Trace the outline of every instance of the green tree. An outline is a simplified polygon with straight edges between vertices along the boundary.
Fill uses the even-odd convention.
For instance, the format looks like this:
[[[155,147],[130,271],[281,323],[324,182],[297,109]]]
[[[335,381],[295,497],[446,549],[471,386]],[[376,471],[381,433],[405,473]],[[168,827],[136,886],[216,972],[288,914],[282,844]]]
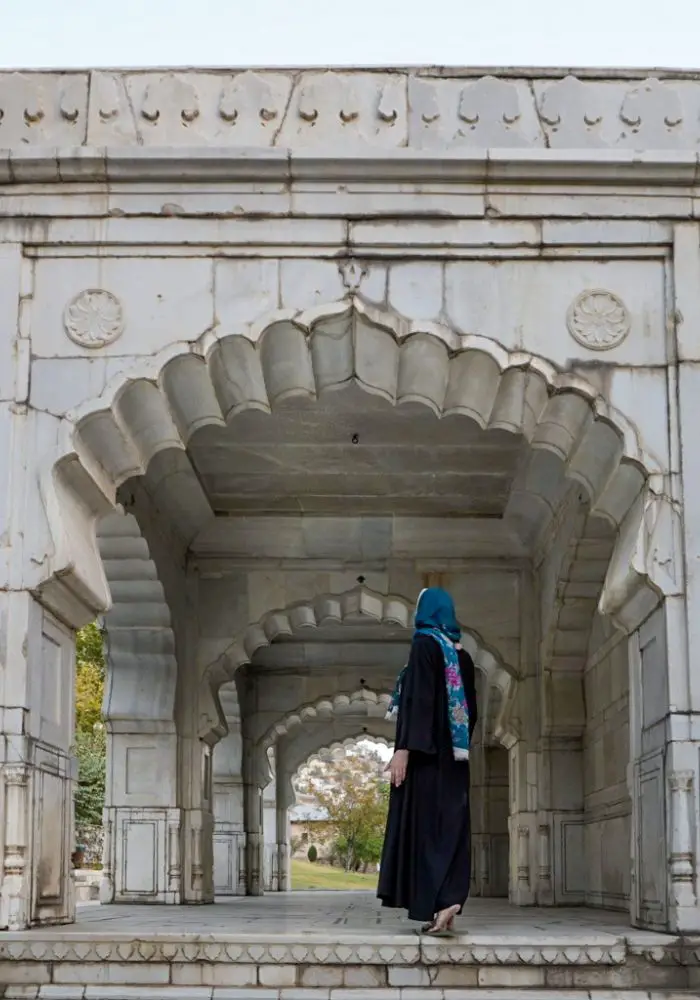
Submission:
[[[75,750],[79,765],[79,777],[74,799],[76,823],[92,825],[101,825],[105,794],[106,756],[106,737],[104,728],[98,728],[92,733],[76,731]]]
[[[376,752],[358,748],[342,757],[330,757],[325,763],[322,778],[317,770],[311,781],[316,799],[327,812],[329,825],[336,838],[335,847],[339,856],[343,859],[346,870],[351,871],[360,866],[378,862],[381,856],[388,806],[387,784],[383,777],[383,764]]]
[[[75,822],[94,825],[101,824],[105,790],[106,754],[106,736],[102,720],[101,708],[104,689],[105,668],[102,633],[96,621],[77,632],[76,644],[75,752],[78,760],[78,782],[75,795]]]

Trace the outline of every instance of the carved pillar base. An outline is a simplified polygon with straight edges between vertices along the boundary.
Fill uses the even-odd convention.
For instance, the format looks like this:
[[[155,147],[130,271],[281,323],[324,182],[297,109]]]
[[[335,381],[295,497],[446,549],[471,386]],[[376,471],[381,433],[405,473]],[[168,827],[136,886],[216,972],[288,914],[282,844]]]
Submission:
[[[182,886],[181,846],[183,835],[183,812],[178,809],[120,806],[105,809],[103,822],[105,831],[102,880],[100,888],[100,902],[105,903],[122,903],[179,904],[186,901],[183,897]]]
[[[262,789],[253,782],[246,782],[244,789],[245,819],[246,833],[246,858],[247,882],[246,889],[247,895],[256,896],[262,895],[264,890],[263,879],[264,849],[263,818],[263,806]]]
[[[213,857],[213,843],[214,821],[213,816],[208,810],[198,809],[184,810],[183,828],[184,832],[182,841],[183,847],[182,869],[183,877],[182,902],[189,904],[212,903],[214,898]]]

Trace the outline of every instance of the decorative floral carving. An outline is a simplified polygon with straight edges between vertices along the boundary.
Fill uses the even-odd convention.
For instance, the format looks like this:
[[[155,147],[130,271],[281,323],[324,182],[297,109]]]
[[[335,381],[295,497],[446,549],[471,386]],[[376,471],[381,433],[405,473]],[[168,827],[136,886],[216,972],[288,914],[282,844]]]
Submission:
[[[107,122],[118,118],[120,113],[120,103],[122,82],[115,74],[103,74],[95,77],[93,84],[93,92],[96,96],[96,101],[99,117],[102,122]]]
[[[570,75],[547,87],[541,95],[538,102],[538,108],[541,121],[549,137],[550,144],[559,148],[569,145],[580,145],[585,146],[609,144],[603,135],[605,108],[604,91],[590,82],[584,82]]]
[[[593,350],[608,350],[617,346],[626,338],[630,328],[630,318],[628,310],[622,300],[612,292],[600,289],[589,289],[578,295],[568,310],[567,319],[568,328],[573,338],[582,345]]]
[[[199,97],[194,86],[189,81],[171,74],[161,78],[157,78],[147,85],[141,109],[141,117],[152,125],[156,125],[167,113],[171,109],[178,109],[181,123],[186,126],[192,124],[200,116]]]
[[[75,125],[82,111],[85,107],[85,90],[83,82],[80,78],[73,78],[63,87],[60,98],[59,105],[59,110],[62,117],[65,121]]]
[[[111,293],[101,289],[87,289],[76,295],[66,307],[64,315],[64,327],[71,340],[83,347],[95,349],[103,347],[115,341],[123,332],[124,324],[123,310],[120,301]]]
[[[390,125],[394,125],[398,117],[398,103],[394,85],[386,84],[381,91],[377,108],[377,115],[380,120]]]
[[[499,116],[504,126],[512,126],[517,122],[521,114],[517,89],[511,83],[490,76],[486,76],[473,83],[468,84],[462,89],[459,102],[458,117],[474,130],[482,119],[490,121]]]

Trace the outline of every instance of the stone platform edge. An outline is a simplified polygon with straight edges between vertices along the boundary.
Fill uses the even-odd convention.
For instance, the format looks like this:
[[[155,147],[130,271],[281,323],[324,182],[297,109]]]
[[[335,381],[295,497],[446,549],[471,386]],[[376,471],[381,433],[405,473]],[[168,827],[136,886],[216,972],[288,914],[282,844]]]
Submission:
[[[495,937],[491,935],[466,935],[437,939],[420,935],[300,934],[154,933],[57,931],[4,932],[0,936],[0,962],[156,962],[170,963],[187,962],[251,964],[368,965],[388,965],[397,966],[459,964],[482,965],[620,965],[632,954],[654,964],[686,964],[700,961],[700,939],[685,939],[645,934],[636,945],[625,936],[596,932],[586,936],[560,934],[544,943],[540,934]]]
[[[52,931],[6,932],[0,936],[0,996],[8,1000],[264,1000],[484,1000],[517,1000],[514,990],[531,1000],[536,989],[556,991],[557,1000],[608,1000],[619,995],[634,1000],[671,997],[674,990],[686,997],[700,994],[686,991],[700,989],[700,938],[677,938],[647,933],[621,935],[593,932],[587,936],[562,934],[544,944],[538,934],[513,936],[475,935],[436,940],[415,935],[363,936],[226,934],[70,932]]]
[[[535,934],[514,936],[472,935],[436,941],[416,935],[366,937],[357,934],[338,937],[316,934],[271,935],[156,933],[61,932],[10,932],[0,935],[0,997],[11,1000],[241,1000],[533,1000],[535,990],[554,991],[557,1000],[610,1000],[614,997],[643,1000],[699,995],[700,984],[700,938],[678,938],[646,933],[625,935],[592,933],[586,937],[562,934],[544,944]]]

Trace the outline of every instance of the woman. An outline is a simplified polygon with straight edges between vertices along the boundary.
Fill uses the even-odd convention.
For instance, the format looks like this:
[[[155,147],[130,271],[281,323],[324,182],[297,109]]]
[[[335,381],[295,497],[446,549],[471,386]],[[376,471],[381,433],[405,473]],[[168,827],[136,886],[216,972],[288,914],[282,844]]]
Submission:
[[[394,755],[389,766],[392,787],[377,895],[385,906],[408,909],[409,918],[425,922],[424,933],[437,934],[452,932],[454,918],[461,912],[469,892],[470,872],[469,745],[477,719],[474,663],[459,643],[461,635],[451,596],[441,588],[428,588],[420,594],[415,615],[415,631],[408,663],[399,678],[390,713],[397,714],[397,731]]]

